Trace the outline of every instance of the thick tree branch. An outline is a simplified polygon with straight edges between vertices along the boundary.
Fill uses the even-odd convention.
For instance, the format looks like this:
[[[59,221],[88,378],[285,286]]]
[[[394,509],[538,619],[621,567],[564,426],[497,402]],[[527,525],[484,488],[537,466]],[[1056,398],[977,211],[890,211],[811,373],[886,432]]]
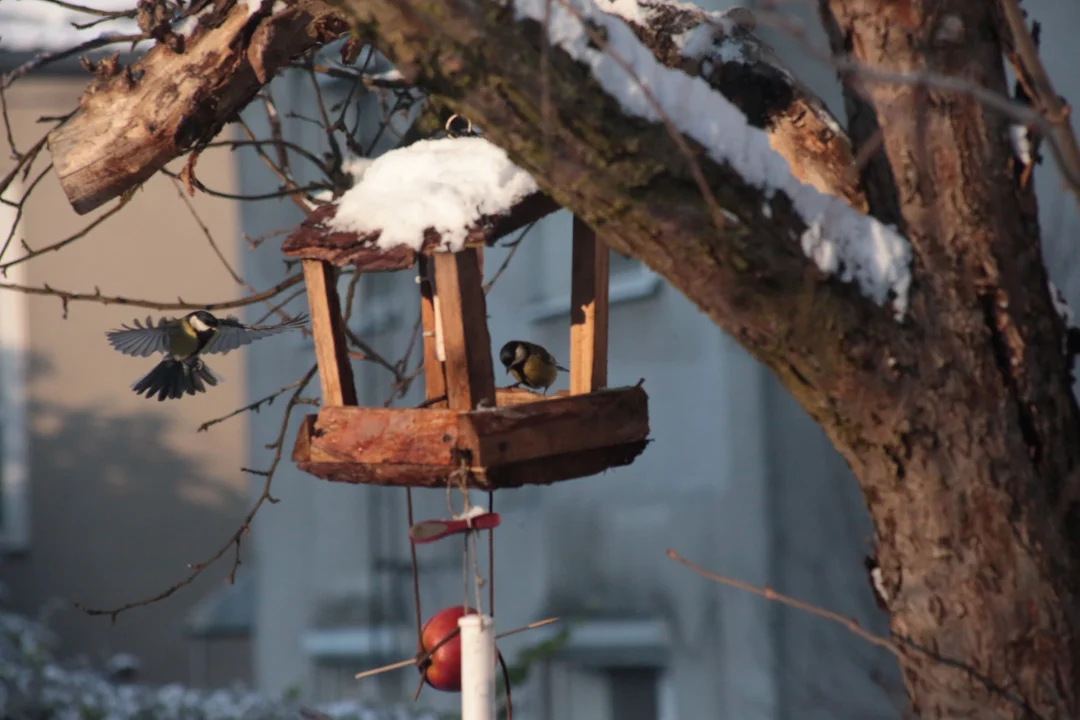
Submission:
[[[320,0],[301,0],[272,15],[266,7],[249,16],[247,5],[230,0],[217,0],[191,21],[197,22],[192,31],[168,35],[169,42],[158,44],[133,65],[122,69],[116,61],[99,63],[95,78],[83,94],[77,114],[49,135],[49,147],[63,189],[76,211],[84,214],[138,185],[185,151],[211,140],[281,67],[306,50],[336,38],[347,29],[343,19]]]
[[[640,40],[666,66],[702,77],[743,111],[752,125],[766,131],[772,147],[787,160],[794,176],[822,192],[843,198],[856,209],[866,212],[867,204],[854,160],[851,141],[829,109],[784,66],[771,48],[754,34],[756,19],[750,10],[740,7],[719,16],[684,5],[675,5],[665,0],[640,0],[641,12],[627,19]],[[600,9],[615,9],[619,7],[610,0],[599,0]]]
[[[832,423],[849,424],[835,401],[849,382],[860,383],[884,402],[900,390],[890,387],[896,374],[879,372],[903,331],[889,313],[862,297],[854,287],[822,275],[803,253],[797,239],[806,225],[781,194],[766,207],[766,194],[727,167],[715,164],[702,155],[685,158],[665,127],[626,116],[616,101],[603,91],[582,67],[557,48],[550,48],[550,69],[541,74],[542,29],[535,21],[515,22],[512,9],[500,9],[497,3],[465,0],[444,3],[437,18],[423,3],[381,0],[348,4],[360,20],[360,30],[374,37],[408,79],[436,94],[482,126],[487,137],[503,147],[555,199],[594,226],[616,250],[637,257],[671,281],[722,326],[796,386],[815,388],[804,401]],[[718,203],[737,220],[721,234],[690,171],[692,162],[700,166]],[[540,103],[547,91],[553,110],[547,124]],[[823,321],[833,332],[819,333]]]

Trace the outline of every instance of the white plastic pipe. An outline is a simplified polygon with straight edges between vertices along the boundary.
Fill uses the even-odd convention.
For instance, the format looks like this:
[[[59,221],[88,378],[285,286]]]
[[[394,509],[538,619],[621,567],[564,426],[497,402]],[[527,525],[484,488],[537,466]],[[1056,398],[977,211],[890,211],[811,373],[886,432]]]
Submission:
[[[495,667],[496,663],[494,621],[490,615],[469,614],[462,617],[458,620],[461,637],[461,708],[461,720],[495,720]]]

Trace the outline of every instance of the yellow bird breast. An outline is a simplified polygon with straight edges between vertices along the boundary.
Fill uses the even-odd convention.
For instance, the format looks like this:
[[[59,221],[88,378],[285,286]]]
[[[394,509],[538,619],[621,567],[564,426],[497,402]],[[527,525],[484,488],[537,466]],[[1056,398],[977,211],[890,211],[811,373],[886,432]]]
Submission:
[[[178,323],[177,325],[169,329],[169,354],[178,359],[183,359],[189,357],[194,354],[199,350],[199,341],[197,335],[191,327],[185,323]]]
[[[523,371],[520,375],[516,371],[514,375],[522,382],[532,388],[546,388],[553,384],[557,377],[558,370],[555,364],[544,362],[540,357],[533,355],[528,358],[523,365]]]

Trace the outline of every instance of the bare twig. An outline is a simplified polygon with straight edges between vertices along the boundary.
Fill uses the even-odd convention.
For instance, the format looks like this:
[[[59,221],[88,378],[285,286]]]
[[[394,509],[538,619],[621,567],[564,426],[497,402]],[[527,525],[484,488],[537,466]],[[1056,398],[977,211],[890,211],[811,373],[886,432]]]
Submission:
[[[180,181],[174,178],[172,182],[181,200],[193,219],[199,227],[215,255],[235,282],[246,287],[253,292],[252,288],[246,283],[224,255],[214,238],[208,226],[204,223],[185,192]]]
[[[24,175],[29,171],[37,157],[46,146],[48,136],[45,134],[25,153],[20,156],[16,164],[0,181],[0,195],[1,197],[11,184],[20,173],[25,170]],[[67,120],[68,115],[61,120]]]
[[[15,159],[21,159],[21,155],[17,149],[13,135],[12,126],[9,115],[6,97],[6,91],[0,88],[0,116],[3,122],[7,141],[11,152],[11,157]]]
[[[41,0],[45,2],[89,15],[110,19],[123,18],[133,18],[137,15],[134,7],[128,10],[116,11],[104,10],[67,2],[63,0]]]
[[[7,270],[14,265],[20,264],[35,257],[51,252],[57,251],[84,237],[94,229],[119,212],[130,200],[133,195],[124,195],[115,206],[97,217],[78,232],[60,241],[36,250],[26,247],[26,254],[9,262],[0,264],[0,274],[6,277]],[[29,196],[28,194],[23,198],[24,202]],[[6,241],[3,250],[6,250],[7,244]],[[1,257],[4,251],[0,251]]]
[[[231,585],[235,580],[235,575],[242,561],[240,552],[242,539],[249,532],[251,524],[264,503],[277,501],[270,494],[272,481],[283,454],[284,441],[293,409],[304,401],[299,397],[317,371],[317,366],[313,365],[295,385],[295,389],[286,407],[276,442],[268,446],[274,449],[274,456],[267,470],[255,472],[265,478],[262,491],[238,528],[220,548],[203,561],[189,565],[190,572],[183,578],[157,594],[112,608],[105,609],[93,608],[79,602],[75,602],[76,607],[91,616],[108,615],[113,624],[121,613],[137,608],[149,605],[164,599],[190,584],[208,568],[217,562],[231,549],[235,550],[228,580]]]
[[[861,638],[874,645],[885,649],[897,656],[901,656],[900,652],[893,640],[873,633],[863,628],[854,620],[818,606],[789,597],[767,587],[760,587],[709,571],[684,558],[672,549],[667,551],[668,557],[707,579],[765,598],[829,620],[844,627]]]
[[[1043,113],[1051,128],[1043,134],[1055,141],[1049,144],[1056,161],[1076,199],[1080,202],[1080,149],[1070,124],[1070,108],[1055,91],[1040,57],[1033,38],[1027,28],[1021,11],[1016,0],[1001,0],[1000,4],[1011,34],[1018,57],[1032,86],[1032,100]]]
[[[0,250],[0,261],[4,257],[15,235],[23,216],[26,200],[34,189],[42,180],[52,167],[51,162],[25,190],[22,197],[16,204],[16,213],[8,234]],[[6,275],[6,268],[0,266],[0,274]]]
[[[317,191],[330,189],[325,185],[316,183],[301,187],[295,186],[270,193],[247,195],[241,195],[213,190],[208,188],[196,179],[192,182],[199,190],[214,197],[242,201],[258,201],[285,198],[291,198],[295,196],[308,194]],[[180,179],[179,174],[163,168],[158,172],[175,179]],[[298,202],[303,202],[303,198],[298,198]],[[307,207],[303,208],[307,213]]]
[[[504,244],[503,247],[509,247],[510,250],[492,277],[483,287],[483,293],[488,294],[497,281],[509,265],[521,244],[522,241],[535,226],[538,221],[534,221],[528,225],[518,234],[517,238],[509,243]]]
[[[39,287],[0,282],[0,290],[10,290],[33,295],[53,296],[61,300],[65,307],[71,302],[93,302],[107,305],[112,304],[160,310],[195,310],[200,309],[211,310],[233,309],[257,303],[273,297],[303,280],[302,273],[289,277],[265,291],[235,300],[206,303],[190,303],[179,299],[175,302],[165,302],[106,295],[97,290],[93,293],[77,293],[53,288],[47,284]]]
[[[148,38],[141,34],[116,34],[108,33],[87,41],[68,49],[38,54],[30,60],[0,77],[0,91],[9,88],[16,80],[41,67],[85,52],[118,43],[130,42],[134,45]]]
[[[225,415],[206,421],[198,426],[197,432],[205,432],[211,427],[243,413],[250,411],[258,413],[261,409],[263,405],[272,405],[274,400],[290,390],[301,386],[304,382],[303,378],[287,385],[255,401],[237,409]]]

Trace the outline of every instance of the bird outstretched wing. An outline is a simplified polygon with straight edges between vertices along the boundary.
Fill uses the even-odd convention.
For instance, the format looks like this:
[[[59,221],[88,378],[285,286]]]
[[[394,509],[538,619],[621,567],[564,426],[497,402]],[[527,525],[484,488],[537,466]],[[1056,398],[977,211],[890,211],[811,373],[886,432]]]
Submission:
[[[241,323],[237,318],[230,316],[219,320],[219,324],[214,335],[202,350],[201,354],[209,354],[218,353],[223,354],[249,344],[256,340],[288,330],[303,327],[307,320],[307,315],[301,315],[294,319],[277,325],[259,325],[247,326]]]
[[[157,327],[153,325],[152,319],[148,316],[143,326],[138,319],[133,320],[134,326],[121,325],[121,329],[107,332],[107,336],[110,343],[115,349],[127,355],[145,357],[149,356],[155,353],[165,353],[168,349],[168,337],[167,324],[173,320],[160,317]]]

